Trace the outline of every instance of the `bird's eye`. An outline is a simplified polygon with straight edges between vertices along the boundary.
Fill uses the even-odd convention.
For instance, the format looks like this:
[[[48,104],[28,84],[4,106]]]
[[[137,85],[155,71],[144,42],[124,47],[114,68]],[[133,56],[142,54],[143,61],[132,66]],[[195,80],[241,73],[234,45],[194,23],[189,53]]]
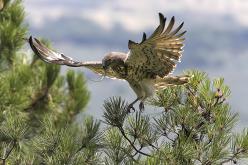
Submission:
[[[111,60],[110,59],[106,61],[105,65],[108,66],[111,64]]]

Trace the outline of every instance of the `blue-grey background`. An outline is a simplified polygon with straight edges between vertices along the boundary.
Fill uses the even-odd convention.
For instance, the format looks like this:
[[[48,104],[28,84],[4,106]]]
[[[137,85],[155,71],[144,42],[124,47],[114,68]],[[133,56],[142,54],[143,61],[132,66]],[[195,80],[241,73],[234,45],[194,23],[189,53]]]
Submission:
[[[31,34],[37,37],[43,37],[51,40],[54,48],[65,54],[80,60],[100,60],[107,52],[114,51],[122,51],[127,52],[127,41],[130,39],[136,41],[141,41],[143,31],[149,34],[153,31],[158,24],[158,12],[162,13],[167,17],[175,16],[178,24],[184,21],[185,25],[184,27],[187,31],[183,57],[174,74],[180,74],[183,70],[195,68],[199,69],[208,73],[211,78],[220,77],[224,77],[226,83],[231,87],[232,95],[228,100],[231,103],[233,112],[239,112],[240,116],[239,128],[247,127],[248,121],[248,90],[247,86],[248,78],[248,1],[242,0],[217,0],[213,1],[205,0],[176,0],[172,1],[168,0],[97,0],[32,0],[25,0],[25,5],[27,17],[26,21],[28,22]],[[102,112],[102,104],[105,99],[114,96],[121,96],[130,101],[136,98],[134,94],[126,82],[117,80],[105,80],[99,83],[95,83],[89,80],[99,78],[89,70],[79,68],[78,71],[83,71],[88,79],[88,86],[91,93],[91,99],[86,112],[98,118],[101,118]],[[63,71],[69,68],[63,67]]]

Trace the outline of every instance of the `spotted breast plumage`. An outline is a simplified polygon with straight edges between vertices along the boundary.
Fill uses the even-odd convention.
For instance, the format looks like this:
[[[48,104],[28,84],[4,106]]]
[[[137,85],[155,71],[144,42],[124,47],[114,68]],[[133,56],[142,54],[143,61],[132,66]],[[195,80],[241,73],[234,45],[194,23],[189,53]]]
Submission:
[[[76,61],[69,57],[51,50],[41,43],[38,39],[30,37],[28,41],[33,51],[43,60],[49,63],[53,63],[63,65],[67,65],[73,67],[85,67],[96,73],[106,76],[110,78],[126,80],[138,97],[129,106],[127,111],[134,110],[133,105],[140,100],[139,107],[141,111],[145,108],[143,103],[145,99],[153,95],[156,90],[172,85],[181,85],[188,82],[189,77],[184,75],[180,76],[168,76],[175,69],[177,62],[179,62],[182,55],[182,49],[184,45],[183,43],[185,39],[183,36],[187,31],[179,32],[183,26],[182,22],[177,28],[173,28],[175,23],[175,17],[171,18],[167,26],[165,26],[166,22],[166,18],[160,13],[159,14],[160,25],[159,25],[149,38],[147,38],[145,33],[143,33],[143,37],[141,43],[136,43],[130,40],[128,43],[129,53],[115,52],[108,53],[101,61],[88,61],[84,62]]]

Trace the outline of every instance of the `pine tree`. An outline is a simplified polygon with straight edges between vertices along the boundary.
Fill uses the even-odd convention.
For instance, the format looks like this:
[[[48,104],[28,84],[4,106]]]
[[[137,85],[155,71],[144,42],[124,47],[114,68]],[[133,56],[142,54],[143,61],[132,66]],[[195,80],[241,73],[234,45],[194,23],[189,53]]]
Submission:
[[[27,27],[23,22],[25,16],[21,0],[4,0],[4,5],[0,13],[0,110],[0,164],[81,164],[87,162],[95,162],[98,158],[96,153],[101,146],[98,142],[99,134],[99,122],[95,121],[91,118],[85,117],[84,125],[75,124],[78,114],[84,110],[89,99],[89,93],[86,86],[84,77],[82,73],[77,73],[71,70],[68,71],[65,76],[61,75],[59,66],[46,64],[38,59],[36,56],[25,53],[22,47],[25,42],[24,38],[26,37]]]
[[[102,123],[86,115],[82,121],[77,120],[77,115],[84,110],[89,99],[89,95],[83,74],[70,70],[64,75],[60,74],[60,66],[47,64],[38,59],[35,55],[27,53],[22,49],[28,28],[23,22],[24,14],[21,0],[2,0],[0,4],[0,135],[0,164],[28,164],[32,165],[41,164],[48,165],[73,164],[152,164],[201,164],[208,165],[213,164],[238,163],[248,157],[248,130],[238,133],[234,133],[233,128],[238,120],[237,114],[231,112],[231,108],[227,101],[231,93],[229,88],[225,85],[223,78],[215,79],[211,81],[206,74],[198,71],[189,71],[185,73],[192,76],[189,83],[183,86],[169,87],[158,92],[154,98],[146,102],[153,106],[160,107],[155,114],[149,114],[137,111],[133,113],[127,113],[128,102],[119,97],[108,98],[103,104],[104,113]],[[42,40],[45,44],[49,45],[48,41]]]
[[[230,95],[230,89],[224,83],[224,79],[221,78],[210,81],[206,74],[198,71],[190,71],[185,74],[193,76],[187,85],[174,87],[170,87],[158,92],[156,96],[147,103],[163,108],[155,116],[149,115],[139,112],[135,112],[134,114],[124,113],[127,105],[127,103],[119,98],[112,98],[104,103],[105,110],[104,115],[105,121],[109,127],[106,137],[107,143],[111,145],[106,151],[108,155],[112,155],[105,160],[110,164],[131,164],[134,162],[138,164],[202,164],[206,165],[215,164],[223,164],[229,162],[237,163],[237,161],[247,157],[248,149],[248,133],[246,129],[240,134],[233,133],[232,130],[237,121],[237,114],[231,113],[230,106],[226,100]]]

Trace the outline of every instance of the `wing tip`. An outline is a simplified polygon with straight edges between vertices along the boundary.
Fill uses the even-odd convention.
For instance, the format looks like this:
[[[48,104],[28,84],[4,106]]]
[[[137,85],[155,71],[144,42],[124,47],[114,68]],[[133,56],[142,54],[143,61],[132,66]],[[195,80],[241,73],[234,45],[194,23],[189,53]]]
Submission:
[[[159,13],[160,25],[159,25],[161,28],[163,30],[165,26],[166,19],[162,13]]]
[[[31,35],[28,40],[29,44],[33,43],[32,35]]]
[[[34,45],[34,41],[37,43],[39,43],[39,40],[35,38],[31,37],[33,36],[31,35],[28,40],[29,43],[32,49],[34,49],[35,48],[36,50],[36,46]]]
[[[131,40],[129,40],[128,43],[128,48],[131,49],[136,45],[137,45],[137,43]]]
[[[188,30],[184,30],[183,32],[178,35],[181,37],[187,32],[187,31]]]
[[[143,35],[141,43],[143,43],[146,39],[146,34],[147,33],[143,32]]]
[[[164,20],[165,19],[164,15],[160,12],[159,11],[159,16],[160,22]]]
[[[45,61],[45,60],[41,54],[40,53],[36,46],[34,45],[33,38],[31,35],[28,40],[30,46],[34,53],[35,54]]]
[[[173,27],[175,20],[175,16],[172,16],[171,20],[170,21],[172,24]]]
[[[184,23],[184,20],[179,26],[179,27],[183,27]]]
[[[28,40],[29,44],[31,48],[34,52],[36,55],[38,52],[38,51],[34,45],[32,36],[30,36]]]
[[[158,13],[159,17],[160,18],[164,18],[164,15],[160,12]]]

